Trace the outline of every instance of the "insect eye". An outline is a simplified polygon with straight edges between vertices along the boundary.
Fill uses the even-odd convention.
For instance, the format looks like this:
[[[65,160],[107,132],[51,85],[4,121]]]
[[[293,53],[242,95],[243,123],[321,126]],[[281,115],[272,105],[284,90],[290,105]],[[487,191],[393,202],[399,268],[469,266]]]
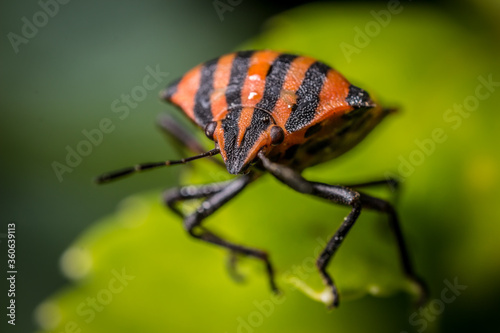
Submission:
[[[210,140],[214,140],[214,133],[217,127],[217,122],[213,121],[212,121],[208,123],[207,124],[205,127],[205,134]]]
[[[270,133],[271,139],[271,144],[273,145],[277,145],[282,143],[284,139],[285,135],[283,129],[279,126],[273,126],[271,129]]]

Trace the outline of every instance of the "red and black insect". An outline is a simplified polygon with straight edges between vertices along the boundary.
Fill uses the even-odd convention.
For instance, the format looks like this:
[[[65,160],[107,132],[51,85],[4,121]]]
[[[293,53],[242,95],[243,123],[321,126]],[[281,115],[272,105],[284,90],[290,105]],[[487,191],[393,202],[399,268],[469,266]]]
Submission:
[[[425,293],[425,287],[412,268],[395,209],[389,202],[358,191],[358,188],[385,184],[394,186],[395,180],[384,180],[346,186],[332,185],[306,180],[300,174],[306,168],[335,158],[354,147],[390,112],[373,101],[367,92],[351,84],[338,72],[327,65],[312,58],[270,51],[243,51],[225,55],[199,65],[168,86],[162,95],[164,99],[176,105],[197,125],[204,130],[207,137],[215,142],[215,148],[207,152],[185,131],[169,119],[164,120],[160,125],[199,155],[180,160],[141,164],[97,177],[97,183],[104,183],[132,173],[175,164],[182,164],[195,159],[221,154],[228,173],[241,176],[229,181],[205,185],[182,187],[165,192],[164,198],[167,205],[184,220],[184,227],[193,237],[226,248],[234,254],[241,254],[255,257],[265,262],[272,290],[277,291],[272,265],[266,252],[226,241],[200,225],[204,220],[266,172],[270,173],[280,181],[299,192],[323,198],[339,204],[350,206],[351,210],[317,260],[317,266],[326,286],[332,291],[332,306],[337,306],[339,302],[337,288],[326,269],[330,260],[357,219],[363,207],[388,214],[389,223],[397,241],[402,267],[407,277],[420,287],[422,299]],[[186,217],[176,206],[177,202],[197,198],[205,199],[199,208]]]

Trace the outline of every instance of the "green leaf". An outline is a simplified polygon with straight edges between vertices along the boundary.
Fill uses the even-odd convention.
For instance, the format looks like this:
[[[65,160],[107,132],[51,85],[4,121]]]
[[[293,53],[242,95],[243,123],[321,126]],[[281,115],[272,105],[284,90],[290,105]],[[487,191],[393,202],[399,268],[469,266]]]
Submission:
[[[335,330],[375,331],[374,322],[382,332],[421,328],[407,319],[412,312],[409,297],[398,297],[400,291],[411,292],[411,286],[401,273],[395,245],[384,216],[364,211],[329,267],[341,293],[341,307],[332,313],[292,287],[299,285],[310,291],[311,298],[320,296],[323,286],[313,263],[318,253],[348,213],[348,209],[296,193],[266,175],[206,221],[206,226],[236,242],[268,250],[277,272],[279,285],[285,293],[278,297],[270,294],[262,262],[243,257],[237,265],[246,282],[242,284],[232,281],[225,267],[226,253],[221,249],[190,239],[183,230],[180,219],[162,205],[159,191],[126,199],[115,214],[96,223],[63,255],[62,269],[74,282],[39,306],[37,317],[44,332],[70,332],[80,328],[82,332],[162,332],[166,331],[241,332],[311,332],[334,326]],[[493,239],[500,226],[481,221],[499,220],[499,213],[488,208],[498,199],[499,157],[494,124],[499,124],[498,93],[493,91],[465,116],[453,112],[453,122],[446,118],[447,110],[473,96],[482,78],[500,78],[496,54],[488,50],[486,42],[430,8],[403,3],[401,13],[386,15],[387,24],[369,32],[387,8],[338,5],[309,5],[284,13],[271,20],[265,33],[241,48],[266,48],[311,55],[332,65],[350,80],[390,106],[400,106],[402,111],[386,121],[359,146],[338,160],[306,171],[305,178],[332,183],[350,183],[384,177],[389,174],[401,176],[405,190],[399,210],[404,232],[417,268],[439,294],[443,279],[459,278],[475,285],[481,295],[481,283],[494,281],[499,272],[490,268],[488,253],[500,253],[500,244]],[[199,183],[229,179],[226,172],[200,160],[183,184]],[[464,269],[462,258],[474,258],[474,270]],[[437,142],[433,133],[437,128],[447,138]],[[380,189],[374,194],[391,197],[389,190]],[[366,294],[393,298],[373,301]],[[488,239],[477,246],[480,234]],[[359,30],[367,36],[362,44]],[[430,327],[439,320],[425,321]]]
[[[190,239],[183,230],[180,219],[165,208],[157,194],[131,197],[124,200],[116,214],[94,224],[61,258],[62,269],[66,276],[75,280],[74,285],[39,307],[38,316],[47,327],[75,322],[79,328],[96,332],[111,330],[121,318],[125,318],[123,331],[133,322],[148,331],[158,327],[160,317],[149,309],[171,309],[178,306],[189,310],[201,321],[208,322],[214,314],[210,309],[216,304],[225,313],[233,313],[235,318],[247,311],[256,297],[264,301],[272,299],[263,265],[255,260],[243,258],[238,263],[238,270],[245,278],[245,284],[239,284],[231,280],[224,263],[227,259],[225,251]],[[206,225],[230,239],[269,250],[278,273],[278,283],[285,293],[276,299],[296,298],[293,303],[310,307],[310,300],[296,294],[286,282],[295,279],[306,281],[321,291],[322,285],[315,267],[315,258],[349,210],[297,194],[270,177],[264,177],[250,187],[240,196],[210,218]],[[399,289],[409,288],[399,271],[394,243],[381,224],[369,222],[374,217],[367,214],[360,221],[334,261],[332,272],[337,279],[344,301],[368,293],[376,295],[387,295]],[[199,321],[187,323],[190,314],[164,317],[166,327],[198,327]],[[198,162],[195,175],[221,172],[209,163]],[[123,283],[116,275],[131,276]],[[289,209],[291,203],[302,209]]]

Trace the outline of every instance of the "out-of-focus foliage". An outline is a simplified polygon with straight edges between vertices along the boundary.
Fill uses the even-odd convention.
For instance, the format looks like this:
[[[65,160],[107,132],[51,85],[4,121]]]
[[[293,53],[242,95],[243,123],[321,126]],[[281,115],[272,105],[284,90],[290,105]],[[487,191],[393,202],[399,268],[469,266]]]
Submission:
[[[401,111],[388,119],[358,147],[338,160],[306,171],[304,177],[332,183],[350,183],[397,174],[403,180],[403,191],[399,206],[400,217],[417,270],[430,283],[434,308],[427,317],[411,308],[411,297],[400,291],[409,289],[397,266],[396,248],[382,216],[365,211],[329,267],[343,296],[340,308],[332,312],[290,287],[284,279],[298,269],[307,283],[319,290],[322,284],[311,264],[318,247],[334,231],[349,210],[292,192],[269,176],[261,179],[207,221],[207,225],[230,239],[269,250],[285,294],[272,302],[262,265],[250,259],[241,260],[239,267],[246,280],[244,284],[233,283],[224,268],[225,251],[192,240],[184,233],[180,220],[160,205],[159,192],[126,199],[115,214],[97,223],[77,241],[62,258],[63,270],[77,281],[40,306],[37,315],[44,331],[63,332],[68,326],[81,328],[83,332],[161,332],[165,331],[242,332],[309,332],[333,330],[396,332],[408,331],[464,328],[468,325],[487,325],[500,291],[498,286],[500,245],[498,241],[500,212],[494,208],[499,198],[500,160],[498,146],[500,86],[495,83],[485,86],[484,81],[500,82],[497,40],[487,35],[476,35],[442,13],[404,2],[399,13],[386,16],[387,8],[316,5],[305,6],[283,14],[270,21],[265,32],[241,48],[267,48],[311,55],[332,65],[355,84],[369,91],[383,103],[400,107]],[[192,175],[184,181],[207,182],[226,178],[224,171],[215,171],[209,163],[197,162]],[[441,292],[446,288],[445,280],[468,286],[452,302],[444,303]],[[115,276],[123,270],[131,277],[121,287]],[[386,295],[390,298],[355,297],[367,292]],[[390,191],[382,189],[373,193],[390,198]],[[472,309],[482,310],[479,324]],[[446,306],[437,313],[436,303]]]

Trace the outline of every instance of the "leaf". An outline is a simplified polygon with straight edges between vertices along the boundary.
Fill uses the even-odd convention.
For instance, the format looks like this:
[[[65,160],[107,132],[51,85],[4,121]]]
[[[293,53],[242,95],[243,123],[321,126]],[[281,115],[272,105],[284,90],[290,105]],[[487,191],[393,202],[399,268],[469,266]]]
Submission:
[[[234,241],[268,250],[284,294],[278,297],[270,294],[262,264],[250,258],[240,260],[238,267],[245,280],[242,285],[232,281],[225,268],[226,253],[218,248],[192,240],[184,232],[178,217],[168,212],[160,201],[159,191],[127,198],[115,214],[98,222],[79,238],[63,257],[62,268],[66,275],[75,279],[72,284],[49,299],[38,308],[37,317],[43,331],[124,332],[200,331],[207,332],[299,332],[324,331],[325,327],[355,331],[397,331],[423,328],[410,320],[410,301],[407,297],[373,301],[369,298],[353,301],[364,295],[388,296],[412,289],[400,272],[395,244],[383,216],[365,211],[328,267],[341,292],[341,307],[332,313],[325,311],[324,306],[295,291],[290,282],[321,293],[322,284],[313,263],[318,253],[348,213],[348,209],[296,193],[266,175],[207,220],[206,226]],[[316,4],[295,9],[271,19],[266,32],[241,48],[270,48],[314,56],[332,65],[353,82],[387,104],[403,107],[401,113],[387,120],[358,147],[336,161],[305,171],[305,178],[332,183],[350,183],[393,174],[400,176],[406,189],[399,210],[403,228],[418,269],[439,293],[443,280],[457,276],[479,286],[481,281],[491,281],[499,273],[487,267],[488,253],[500,253],[499,243],[491,240],[474,248],[474,256],[484,256],[475,263],[479,276],[474,276],[458,262],[470,254],[481,233],[500,228],[484,222],[487,214],[498,221],[498,213],[484,208],[498,198],[498,167],[500,160],[492,138],[497,130],[488,124],[498,123],[498,94],[491,94],[467,117],[462,116],[450,121],[445,118],[446,111],[475,93],[481,76],[500,78],[495,54],[487,50],[483,41],[432,9],[403,3],[400,13],[390,15],[386,25],[369,34],[368,30],[388,8]],[[227,180],[227,173],[200,161],[183,184]],[[440,128],[446,139],[437,142],[433,133]],[[390,193],[381,189],[373,192],[390,198]],[[469,149],[472,138],[481,150]],[[424,321],[427,329],[438,321]],[[359,30],[368,36],[362,44]],[[464,163],[464,154],[471,158]]]
[[[73,322],[84,331],[103,331],[112,329],[121,318],[126,317],[123,329],[129,326],[128,320],[139,325],[146,331],[158,326],[156,314],[147,309],[171,309],[175,306],[190,310],[199,319],[208,322],[215,313],[206,310],[213,308],[214,301],[225,312],[244,313],[256,295],[265,300],[271,297],[262,263],[249,259],[239,261],[239,270],[247,280],[243,286],[231,280],[224,266],[225,252],[214,247],[191,240],[182,229],[180,219],[164,208],[157,194],[135,196],[124,200],[114,215],[99,222],[79,239],[62,257],[62,269],[66,276],[75,280],[74,286],[62,292],[39,308],[38,313],[44,326],[50,327],[56,322],[62,327]],[[284,283],[291,278],[311,281],[319,291],[322,286],[314,263],[318,253],[348,210],[334,207],[319,201],[296,194],[270,177],[266,177],[251,186],[247,191],[213,216],[206,224],[231,239],[268,249],[278,272],[278,282],[284,290],[283,300],[295,292]],[[366,292],[377,294],[389,294],[406,286],[406,282],[398,271],[393,242],[385,237],[372,237],[381,231],[377,226],[362,218],[358,229],[334,261],[333,270],[346,301],[349,294],[359,296]],[[186,328],[189,316],[164,317],[166,327]],[[198,163],[197,173],[209,174],[216,171],[210,163]],[[304,209],[288,210],[289,202],[300,204]],[[122,283],[116,276],[131,276]],[[191,323],[193,329],[199,326],[197,321]],[[139,303],[148,305],[137,310]],[[302,297],[301,302],[310,302]]]

